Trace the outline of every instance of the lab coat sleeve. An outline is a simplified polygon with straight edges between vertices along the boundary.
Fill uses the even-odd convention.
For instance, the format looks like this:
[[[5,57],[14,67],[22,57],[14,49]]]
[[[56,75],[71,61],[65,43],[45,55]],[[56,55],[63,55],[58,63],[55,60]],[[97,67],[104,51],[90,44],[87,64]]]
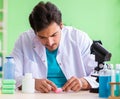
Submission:
[[[98,79],[96,77],[92,77],[93,74],[94,76],[94,69],[97,65],[97,62],[95,62],[95,56],[91,54],[89,54],[85,57],[84,58],[84,64],[86,67],[86,71],[87,75],[88,76],[84,77],[88,82],[91,86],[93,88],[98,88],[99,87],[99,83],[95,80]]]
[[[99,83],[97,82],[95,77],[89,76],[88,77],[84,77],[84,79],[86,79],[90,85],[92,89],[93,88],[98,88],[99,87]]]
[[[22,47],[21,36],[16,42],[14,46],[14,48],[11,54],[11,56],[15,57],[14,58],[16,67],[15,68],[15,75],[16,83],[16,87],[17,87],[21,86],[22,82],[23,75],[22,77],[23,73],[23,56],[22,52],[23,54],[22,49]]]
[[[91,76],[93,74],[94,70],[94,69],[97,65],[97,62],[95,62],[95,56],[91,54],[90,53],[90,49],[92,42],[92,41],[86,33],[85,33],[82,40],[80,40],[82,41],[78,43],[81,45],[79,45],[81,49],[81,53],[84,65],[86,73],[86,77],[84,77],[88,82],[91,86],[93,88],[97,88],[99,85],[97,81],[96,82],[96,78]]]

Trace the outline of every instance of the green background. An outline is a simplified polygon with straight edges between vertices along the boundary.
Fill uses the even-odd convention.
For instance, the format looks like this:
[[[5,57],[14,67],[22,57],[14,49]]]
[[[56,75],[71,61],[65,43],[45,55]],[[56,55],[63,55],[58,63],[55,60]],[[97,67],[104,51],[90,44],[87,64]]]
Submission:
[[[110,63],[116,64],[120,62],[120,20],[120,0],[49,0],[53,3],[57,5],[60,10],[61,10],[63,18],[63,24],[73,26],[80,29],[85,32],[94,40],[100,40],[103,42],[103,46],[112,53],[112,57]],[[8,35],[7,39],[8,43],[8,52],[7,54],[9,55],[13,48],[15,42],[21,33],[29,29],[30,27],[28,19],[29,13],[32,11],[33,7],[41,0],[8,0],[8,18],[7,29]],[[49,1],[47,0],[45,0],[43,1]]]

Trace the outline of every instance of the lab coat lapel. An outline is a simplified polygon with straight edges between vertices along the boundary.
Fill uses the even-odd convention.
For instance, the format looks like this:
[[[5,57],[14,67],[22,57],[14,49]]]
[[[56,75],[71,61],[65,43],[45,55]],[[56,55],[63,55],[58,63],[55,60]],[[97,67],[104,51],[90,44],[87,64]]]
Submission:
[[[71,66],[69,65],[71,65],[69,60],[69,56],[67,55],[66,54],[64,50],[63,52],[63,46],[61,51],[60,49],[62,48],[59,49],[57,58],[59,65],[63,72],[66,78],[69,79],[74,75],[73,71],[71,70]]]
[[[67,40],[65,38],[64,32],[62,30],[61,36],[61,40],[59,45],[57,57],[57,61],[64,74],[67,79],[70,79],[71,75],[73,74],[71,70],[68,68],[70,68],[68,64],[69,64],[67,60],[67,58],[70,56],[67,56],[65,52],[67,51],[64,49],[64,44],[65,46],[64,42],[66,42],[63,40]],[[69,69],[69,73],[68,71]]]
[[[33,46],[34,49],[37,54],[40,58],[44,65],[47,66],[46,62],[47,64],[46,60],[47,62],[46,58],[47,59],[46,57],[46,53],[45,48],[38,39],[36,36],[33,42],[34,43]]]

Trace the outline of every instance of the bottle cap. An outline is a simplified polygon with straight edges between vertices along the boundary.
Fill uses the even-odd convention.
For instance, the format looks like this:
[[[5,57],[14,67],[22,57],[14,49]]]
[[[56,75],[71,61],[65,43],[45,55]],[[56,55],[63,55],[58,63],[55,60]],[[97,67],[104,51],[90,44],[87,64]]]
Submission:
[[[26,73],[24,78],[27,79],[32,79],[32,73]]]
[[[7,56],[6,59],[12,59],[14,57],[10,56]]]

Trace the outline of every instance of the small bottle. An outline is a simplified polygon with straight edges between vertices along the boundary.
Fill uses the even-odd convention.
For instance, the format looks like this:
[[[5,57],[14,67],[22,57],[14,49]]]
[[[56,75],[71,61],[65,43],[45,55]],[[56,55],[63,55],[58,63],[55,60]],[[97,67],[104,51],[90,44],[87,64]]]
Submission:
[[[120,82],[120,64],[116,64],[115,75],[115,80],[116,82]],[[115,94],[115,96],[120,96],[120,92],[119,89],[120,91],[120,86],[118,85],[116,85]]]
[[[26,73],[22,81],[22,92],[25,93],[34,93],[35,89],[35,81],[32,77],[32,73]]]
[[[115,71],[114,66],[115,65],[111,64],[109,66],[111,70],[111,82],[116,82],[115,79]]]
[[[6,62],[3,66],[3,79],[15,79],[15,63],[13,57],[6,57]]]
[[[105,63],[103,70],[100,70],[99,75],[99,97],[102,98],[108,98],[110,95],[110,84],[109,84],[111,81],[111,70],[107,69],[107,65]]]
[[[3,73],[2,86],[2,91],[1,89],[2,94],[14,94],[15,92],[15,82],[16,84],[15,77],[15,63],[13,57],[6,57],[6,61],[3,66]]]

